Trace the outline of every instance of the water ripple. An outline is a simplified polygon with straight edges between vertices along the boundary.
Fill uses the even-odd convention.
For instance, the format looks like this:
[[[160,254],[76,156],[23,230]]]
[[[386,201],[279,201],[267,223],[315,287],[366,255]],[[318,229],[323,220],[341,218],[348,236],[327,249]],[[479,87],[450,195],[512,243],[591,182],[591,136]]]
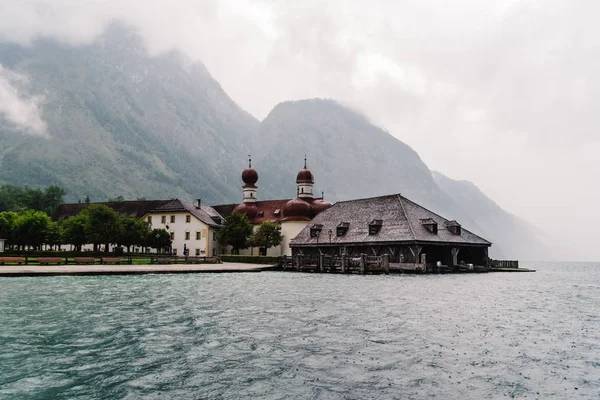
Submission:
[[[13,278],[0,280],[0,399],[69,399],[260,398],[267,399],[302,398],[312,399],[531,398],[598,398],[600,391],[600,308],[600,264],[541,264],[536,274],[499,274],[428,276],[345,276],[283,273],[102,277]]]

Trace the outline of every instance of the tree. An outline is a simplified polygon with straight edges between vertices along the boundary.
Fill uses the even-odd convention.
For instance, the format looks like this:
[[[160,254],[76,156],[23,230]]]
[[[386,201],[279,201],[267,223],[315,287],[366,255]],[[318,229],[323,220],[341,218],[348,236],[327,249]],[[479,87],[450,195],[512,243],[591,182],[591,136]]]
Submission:
[[[81,213],[62,221],[62,239],[63,243],[71,244],[75,247],[76,251],[81,251],[82,244],[83,245],[90,242],[89,238],[89,217],[86,213]]]
[[[87,195],[84,201],[85,201],[86,204],[90,204],[91,203],[91,199],[90,199],[89,195]]]
[[[281,226],[274,222],[269,221],[265,221],[260,225],[256,231],[252,236],[252,242],[254,246],[259,247],[265,248],[265,255],[267,255],[267,250],[271,247],[280,245],[283,240],[283,236],[281,232]]]
[[[13,224],[13,235],[15,244],[22,246],[32,246],[35,248],[39,248],[44,243],[49,225],[51,221],[47,214],[39,211],[29,210],[20,214]]]
[[[58,207],[64,201],[65,189],[53,185],[46,188],[43,195],[43,201],[44,207],[43,211],[45,211],[48,215],[52,216]]]
[[[6,245],[9,246],[12,244],[14,223],[17,218],[18,218],[19,214],[15,212],[10,212],[0,212],[0,239],[4,239],[7,241]]]
[[[53,222],[51,221],[48,227],[45,238],[44,243],[48,245],[54,250],[54,246],[59,246],[63,243],[62,226],[62,222]]]
[[[92,204],[80,213],[87,215],[89,219],[89,229],[88,233],[90,242],[93,243],[96,251],[98,244],[104,244],[106,253],[109,251],[109,245],[117,241],[120,229],[119,228],[119,222],[120,216],[112,209],[104,205],[98,204]]]
[[[131,252],[131,246],[138,245],[143,245],[149,233],[149,225],[146,221],[133,217],[125,217],[120,220],[119,236],[117,240],[117,244],[127,247],[127,252]]]
[[[170,248],[172,244],[170,233],[163,229],[154,229],[148,233],[146,241],[146,245],[159,251],[166,248]]]
[[[28,209],[46,212],[48,215],[52,215],[58,206],[63,202],[63,198],[65,193],[64,189],[57,186],[49,186],[43,191],[38,188],[31,188],[26,186],[22,188],[13,185],[5,184],[0,189],[0,211],[23,211]]]
[[[221,228],[218,233],[218,242],[223,246],[232,246],[234,253],[239,253],[240,249],[248,248],[248,238],[251,236],[253,228],[247,216],[244,214],[234,212],[225,218],[225,220]]]

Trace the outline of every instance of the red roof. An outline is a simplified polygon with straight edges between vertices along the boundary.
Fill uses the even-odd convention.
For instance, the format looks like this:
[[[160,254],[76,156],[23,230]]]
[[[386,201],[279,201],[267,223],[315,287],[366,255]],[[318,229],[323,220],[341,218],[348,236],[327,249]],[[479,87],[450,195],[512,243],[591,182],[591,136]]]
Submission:
[[[251,224],[259,224],[265,221],[278,222],[285,220],[295,219],[304,220],[310,220],[310,217],[299,218],[291,217],[285,215],[284,208],[287,203],[294,199],[283,199],[279,200],[274,200],[256,201],[255,203],[257,211],[256,217],[250,219]],[[225,218],[232,212],[238,208],[242,204],[227,204],[223,205],[216,205],[212,207]],[[315,216],[325,208],[329,208],[330,203],[320,198],[313,199],[306,199],[309,204],[316,203],[322,204],[322,207],[315,207],[314,212]]]

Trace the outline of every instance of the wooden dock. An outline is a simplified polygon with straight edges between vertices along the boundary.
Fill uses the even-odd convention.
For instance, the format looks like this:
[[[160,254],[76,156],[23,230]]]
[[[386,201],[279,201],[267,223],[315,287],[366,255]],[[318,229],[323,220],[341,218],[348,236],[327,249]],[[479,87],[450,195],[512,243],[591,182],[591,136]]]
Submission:
[[[271,266],[255,264],[229,263],[224,263],[220,264],[193,264],[149,265],[8,265],[0,266],[0,277],[46,276],[72,276],[95,275],[127,275],[160,274],[203,273],[227,273],[258,272],[275,268]]]

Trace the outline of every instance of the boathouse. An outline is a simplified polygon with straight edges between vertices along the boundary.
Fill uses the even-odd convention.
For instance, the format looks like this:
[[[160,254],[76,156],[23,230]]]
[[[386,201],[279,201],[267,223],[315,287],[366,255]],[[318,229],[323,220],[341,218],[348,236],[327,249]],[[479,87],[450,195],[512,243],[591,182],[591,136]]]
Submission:
[[[488,251],[490,242],[462,227],[459,222],[446,219],[406,198],[399,194],[339,202],[317,215],[290,243],[293,263],[314,262],[325,257],[356,259],[360,257],[384,257],[389,265],[390,270],[411,270],[422,271],[431,270],[437,266],[453,267],[458,266],[488,266]]]

